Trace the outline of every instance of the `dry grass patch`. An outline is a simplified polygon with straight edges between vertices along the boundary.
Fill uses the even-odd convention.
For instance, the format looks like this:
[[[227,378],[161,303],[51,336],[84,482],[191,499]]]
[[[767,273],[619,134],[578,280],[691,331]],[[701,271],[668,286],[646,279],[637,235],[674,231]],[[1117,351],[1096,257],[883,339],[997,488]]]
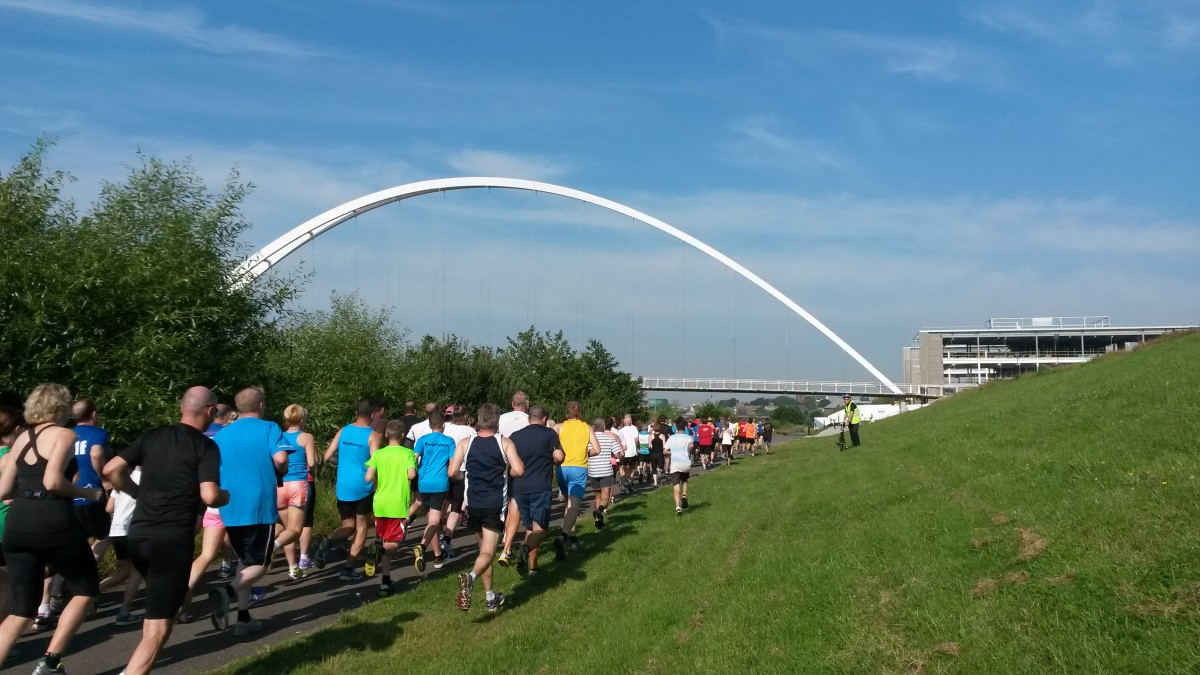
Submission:
[[[940,654],[944,654],[952,656],[957,656],[960,654],[961,648],[960,644],[956,642],[946,642],[937,645],[934,647],[934,651]]]
[[[1030,572],[1023,570],[1017,572],[1007,573],[1004,577],[1005,581],[1019,585],[1025,585],[1030,581],[1031,577]]]
[[[992,593],[995,592],[998,586],[995,580],[988,578],[986,578],[979,581],[975,586],[971,593],[974,598],[979,598]]]
[[[1017,561],[1027,561],[1038,557],[1044,552],[1048,544],[1048,540],[1038,535],[1030,529],[1019,527],[1014,529],[1019,541],[1019,546],[1017,556]]]
[[[991,517],[991,523],[994,525],[1001,525],[1005,524],[1009,522],[1009,517],[1002,513],[999,513]]]

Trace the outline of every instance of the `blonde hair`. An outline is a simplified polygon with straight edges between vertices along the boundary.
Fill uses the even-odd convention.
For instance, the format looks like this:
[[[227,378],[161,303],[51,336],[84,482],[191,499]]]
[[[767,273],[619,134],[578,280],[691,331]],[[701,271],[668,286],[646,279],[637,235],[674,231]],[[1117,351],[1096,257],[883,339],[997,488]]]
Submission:
[[[48,383],[36,386],[25,401],[25,414],[26,422],[30,425],[49,423],[59,424],[68,418],[72,403],[72,396],[68,388],[62,385],[53,383]]]
[[[298,404],[291,404],[284,410],[283,419],[286,427],[299,426],[303,423],[307,415],[305,408]]]

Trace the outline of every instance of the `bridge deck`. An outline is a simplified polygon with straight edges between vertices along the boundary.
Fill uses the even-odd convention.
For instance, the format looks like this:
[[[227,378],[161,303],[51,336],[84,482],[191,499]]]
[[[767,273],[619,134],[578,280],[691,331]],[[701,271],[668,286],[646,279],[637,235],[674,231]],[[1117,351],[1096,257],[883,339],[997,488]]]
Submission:
[[[964,387],[955,386],[898,384],[901,394],[894,393],[884,384],[877,382],[847,382],[823,380],[783,380],[702,378],[642,377],[642,390],[651,391],[742,392],[748,393],[838,396],[847,393],[857,396],[867,396],[933,399],[938,398]]]

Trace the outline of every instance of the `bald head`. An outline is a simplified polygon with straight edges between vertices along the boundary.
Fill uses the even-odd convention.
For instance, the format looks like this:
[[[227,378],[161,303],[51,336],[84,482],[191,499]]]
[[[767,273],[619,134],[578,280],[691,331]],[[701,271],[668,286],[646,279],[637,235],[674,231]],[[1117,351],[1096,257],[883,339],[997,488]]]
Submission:
[[[188,389],[182,397],[180,407],[182,415],[193,415],[206,414],[208,407],[217,405],[217,397],[211,390],[203,386],[195,386]]]
[[[79,399],[74,402],[72,406],[72,416],[76,421],[77,424],[85,423],[90,423],[94,420],[96,413],[96,407],[93,401],[89,399]]]
[[[180,402],[181,422],[200,431],[206,430],[212,420],[212,416],[217,403],[217,397],[209,388],[201,386],[195,386],[188,389],[184,394]]]

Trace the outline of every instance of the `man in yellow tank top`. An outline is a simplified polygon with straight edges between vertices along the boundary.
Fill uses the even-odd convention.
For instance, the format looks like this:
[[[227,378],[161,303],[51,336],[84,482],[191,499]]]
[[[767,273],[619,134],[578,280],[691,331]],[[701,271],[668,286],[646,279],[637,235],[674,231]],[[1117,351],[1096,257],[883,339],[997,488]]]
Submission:
[[[579,546],[575,531],[578,513],[584,497],[588,478],[587,467],[587,457],[600,453],[600,445],[590,426],[582,420],[582,408],[578,401],[569,401],[566,406],[566,420],[555,426],[565,458],[555,472],[559,490],[566,498],[567,503],[564,514],[562,529],[555,539],[556,560],[566,558],[568,544],[571,550],[578,550]]]

